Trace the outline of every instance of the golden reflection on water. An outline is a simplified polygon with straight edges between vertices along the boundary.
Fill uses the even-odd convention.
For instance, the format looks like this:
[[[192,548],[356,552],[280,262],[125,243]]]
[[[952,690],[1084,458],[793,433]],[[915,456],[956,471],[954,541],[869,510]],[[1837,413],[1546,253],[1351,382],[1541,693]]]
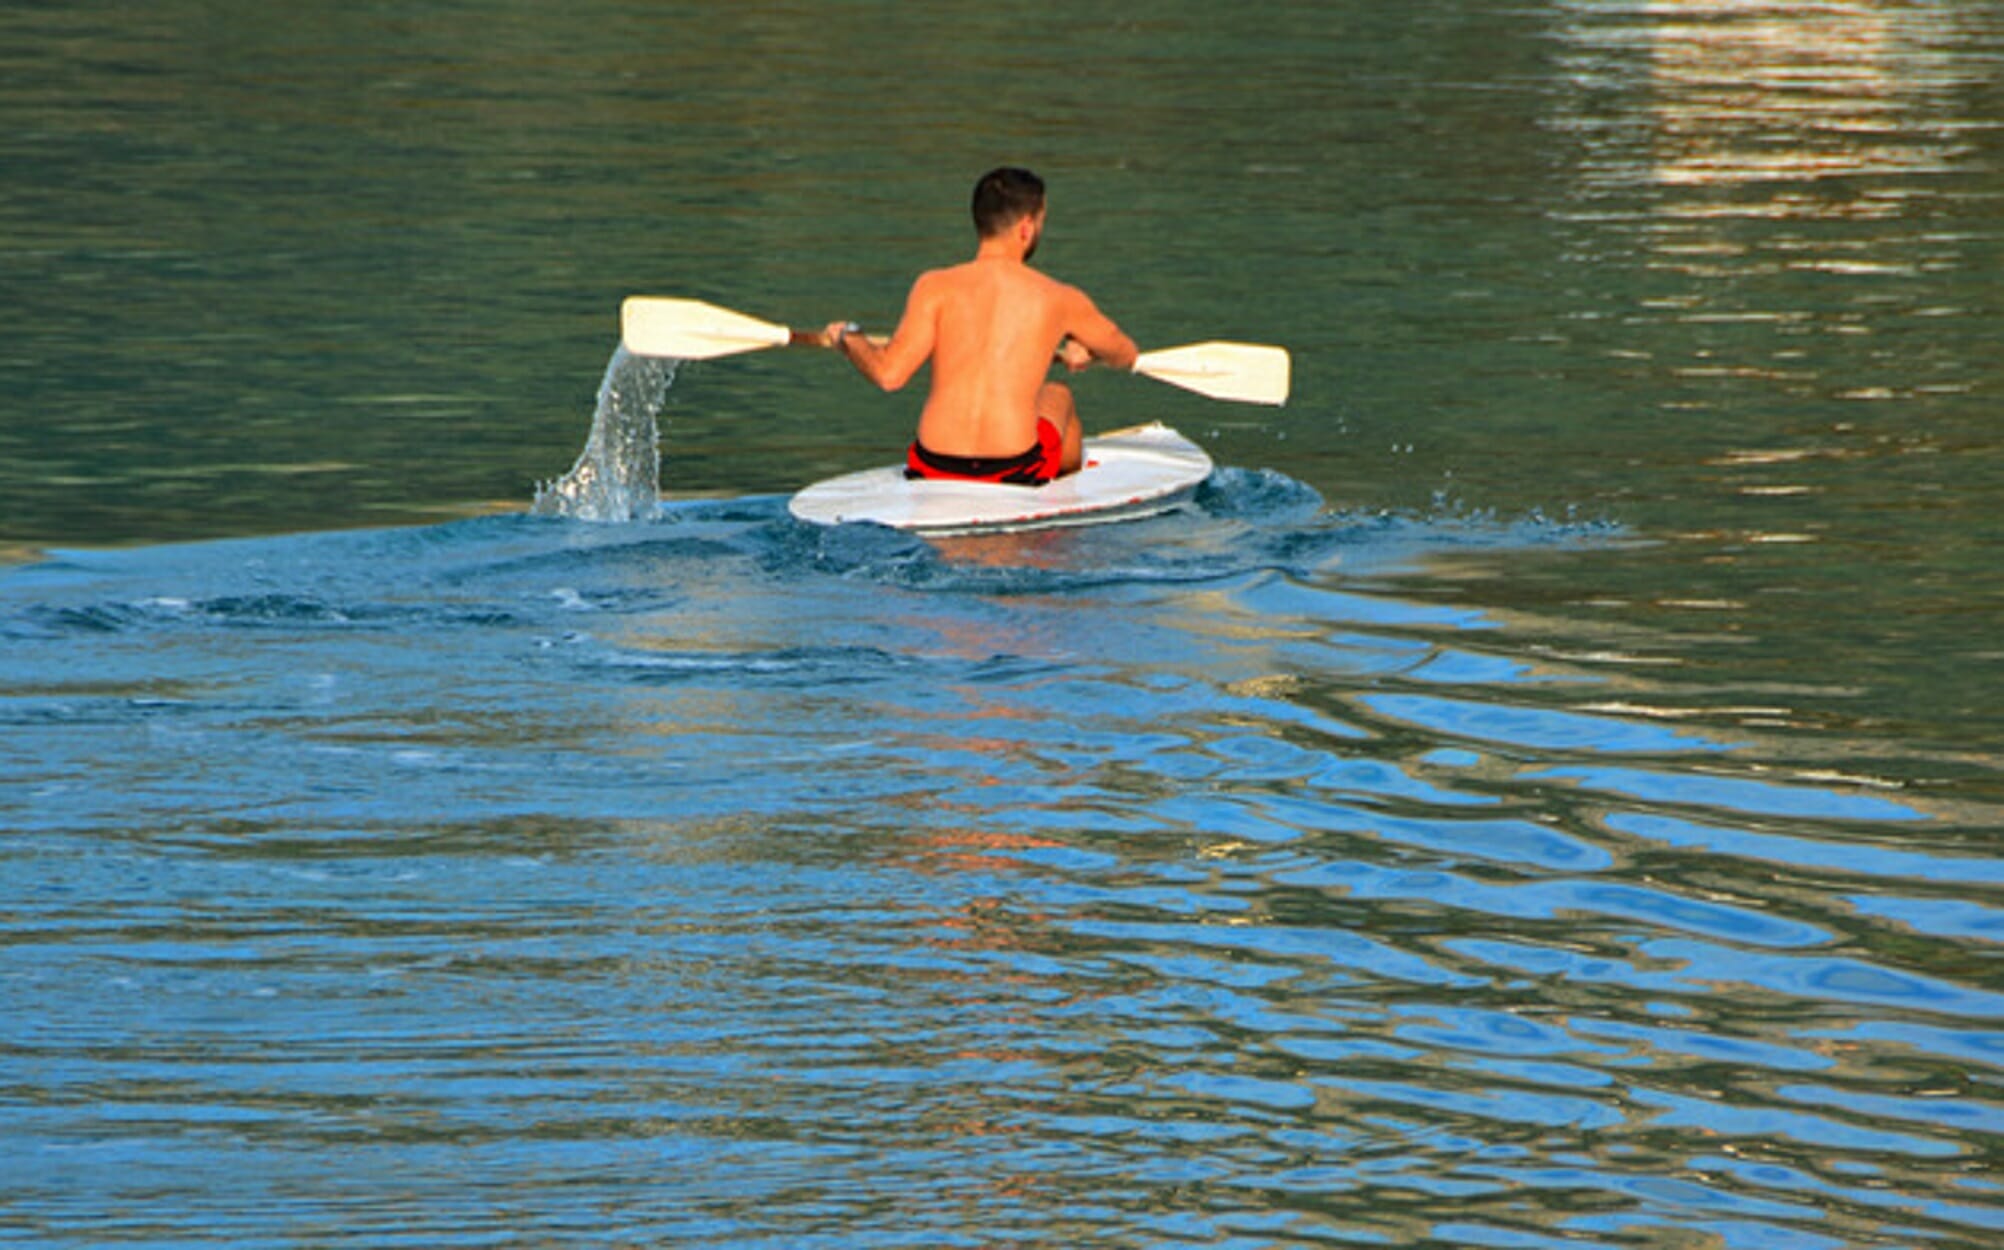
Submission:
[[[1833,177],[1940,173],[1970,151],[1941,112],[1942,96],[1958,82],[1952,39],[1953,8],[1866,0],[1808,5],[1767,0],[1660,0],[1648,7],[1655,22],[1650,43],[1650,77],[1657,93],[1653,108],[1657,122],[1651,176],[1658,184],[1689,186],[1812,182]],[[1899,197],[1818,200],[1780,194],[1767,203],[1771,216],[1884,216],[1897,214]]]
[[[1956,7],[1861,0],[1650,0],[1638,5],[1569,4],[1560,30],[1572,85],[1591,95],[1632,83],[1647,89],[1638,113],[1610,117],[1589,101],[1574,106],[1560,124],[1601,138],[1585,172],[1590,183],[1668,187],[1770,187],[1767,198],[1727,205],[1665,200],[1665,208],[1689,215],[1883,219],[1900,215],[1912,193],[1880,187],[1848,197],[1804,193],[1811,185],[1831,179],[1867,176],[1900,178],[1949,172],[1974,150],[1963,136],[1976,124],[1957,117],[1959,90],[1984,80],[1983,67],[1971,64]],[[1641,130],[1641,144],[1621,142]]]
[[[1737,279],[1760,273],[1807,272],[1843,277],[1905,277],[1961,268],[1960,240],[1910,226],[1943,191],[1937,180],[1962,169],[1974,152],[1963,92],[1986,78],[1958,7],[1859,0],[1647,0],[1636,5],[1569,4],[1559,31],[1573,97],[1560,111],[1555,126],[1582,136],[1587,148],[1577,174],[1586,200],[1642,192],[1647,200],[1646,247],[1661,270],[1702,278]],[[1740,313],[1788,320],[1797,310],[1766,309]],[[1748,232],[1752,222],[1771,223],[1768,231]]]
[[[1621,321],[1625,326],[1675,326],[1681,333],[1624,336],[1611,356],[1653,363],[1678,391],[1659,404],[1668,411],[1737,410],[1775,397],[1885,404],[1966,392],[1977,362],[1911,351],[1911,340],[1937,319],[1973,315],[1942,295],[1944,277],[1971,271],[1970,237],[1942,225],[1976,169],[1981,93],[1993,72],[1979,28],[1985,17],[1965,6],[1884,0],[1571,0],[1556,18],[1565,95],[1550,124],[1577,139],[1569,219],[1584,228],[1578,258],[1598,268],[1627,255],[1656,279]],[[1783,501],[1814,495],[1821,487],[1790,474],[1826,468],[1845,454],[1881,454],[1895,447],[1860,448],[1857,427],[1842,419],[1826,423],[1787,462],[1766,445],[1711,453],[1704,463],[1726,471],[1740,499]],[[1817,542],[1807,520],[1792,519],[1757,529],[1761,543]]]

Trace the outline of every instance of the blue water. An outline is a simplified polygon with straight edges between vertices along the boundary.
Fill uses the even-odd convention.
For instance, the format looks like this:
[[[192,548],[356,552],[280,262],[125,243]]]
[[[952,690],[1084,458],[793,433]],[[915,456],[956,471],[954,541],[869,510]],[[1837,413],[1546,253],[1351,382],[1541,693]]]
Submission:
[[[1447,559],[1537,564],[1616,556],[1634,537],[1612,526],[1343,513],[1280,472],[1225,468],[1185,512],[1117,527],[932,544],[884,530],[801,526],[775,497],[674,501],[629,525],[510,515],[428,526],[110,551],[62,551],[0,577],[6,908],[0,930],[0,1102],[8,1128],[0,1239],[25,1243],[928,1245],[1988,1245],[2004,1234],[1996,1156],[2004,1063],[2003,870],[1961,843],[1992,816],[1858,777],[1763,762],[1753,737],[1618,710],[1636,692],[1489,610],[1402,597],[1396,579]]]

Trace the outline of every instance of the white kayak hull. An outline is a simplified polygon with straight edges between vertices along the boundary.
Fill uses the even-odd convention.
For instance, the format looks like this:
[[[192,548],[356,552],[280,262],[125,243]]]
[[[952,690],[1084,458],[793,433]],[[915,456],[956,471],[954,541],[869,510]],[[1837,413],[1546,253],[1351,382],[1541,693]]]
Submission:
[[[1007,532],[1054,527],[1101,524],[1157,514],[1175,508],[1189,498],[1213,470],[1213,461],[1204,451],[1165,424],[1153,423],[1085,439],[1083,469],[1040,487],[1032,487],[946,480],[906,480],[902,465],[860,471],[815,483],[791,497],[788,509],[795,518],[814,524],[872,523],[918,533],[940,535]]]

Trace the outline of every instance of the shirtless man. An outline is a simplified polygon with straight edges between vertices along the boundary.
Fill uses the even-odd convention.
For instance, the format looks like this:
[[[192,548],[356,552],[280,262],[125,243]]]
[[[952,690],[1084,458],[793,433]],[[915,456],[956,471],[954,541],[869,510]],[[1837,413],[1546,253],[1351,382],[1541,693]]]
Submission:
[[[1124,370],[1136,361],[1136,345],[1080,291],[1028,267],[1046,221],[1043,182],[1029,171],[1002,167],[978,181],[971,206],[980,244],[971,262],[923,273],[912,288],[894,336],[880,348],[841,321],[828,326],[825,339],[884,391],[897,391],[929,360],[932,386],[907,457],[907,477],[948,477],[1038,485],[1080,468],[1081,428],[1070,387],[1045,378],[1054,355],[1075,372],[1096,361]]]

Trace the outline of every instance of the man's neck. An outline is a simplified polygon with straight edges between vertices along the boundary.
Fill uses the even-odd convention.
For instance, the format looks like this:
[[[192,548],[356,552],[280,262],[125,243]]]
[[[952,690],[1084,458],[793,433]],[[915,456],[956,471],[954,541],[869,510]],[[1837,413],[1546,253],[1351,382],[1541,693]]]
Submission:
[[[1024,264],[1024,247],[1011,235],[1005,234],[980,241],[975,258],[979,262],[991,262],[1009,264]]]

